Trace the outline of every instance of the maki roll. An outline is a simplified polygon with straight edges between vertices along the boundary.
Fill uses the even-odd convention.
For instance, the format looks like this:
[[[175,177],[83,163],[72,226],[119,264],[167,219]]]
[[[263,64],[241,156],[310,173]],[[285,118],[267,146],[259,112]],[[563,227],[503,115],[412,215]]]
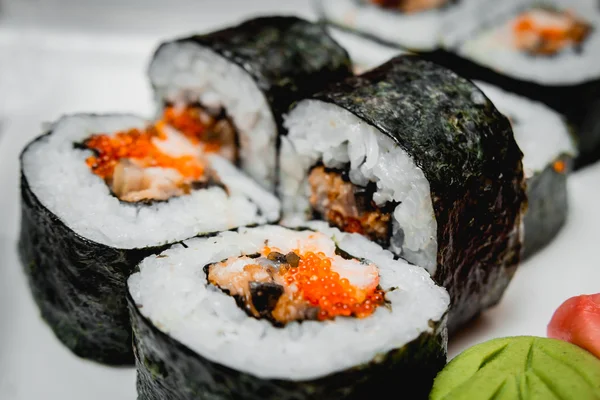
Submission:
[[[600,104],[600,64],[596,62],[600,56],[600,10],[595,0],[548,0],[543,2],[518,0],[498,1],[465,1],[445,28],[444,50],[431,55],[433,60],[459,72],[466,77],[484,81],[516,94],[544,103],[564,116],[576,133],[579,153],[573,167],[579,168],[600,158],[600,121],[598,115]]]
[[[561,116],[543,104],[508,92],[483,82],[475,82],[500,111],[508,117],[511,122],[516,141],[523,153],[523,168],[527,183],[528,208],[524,218],[524,231],[523,258],[527,258],[541,249],[553,239],[563,226],[568,215],[567,176],[571,169],[572,160],[576,153],[568,128]]]
[[[526,200],[521,151],[515,142],[509,121],[493,105],[474,84],[451,71],[415,56],[399,56],[372,70],[338,83],[297,103],[287,115],[285,124],[289,132],[282,140],[280,192],[285,222],[308,218],[320,218],[345,231],[361,233],[403,258],[428,270],[436,281],[448,289],[452,302],[448,324],[451,332],[499,301],[518,265],[521,247],[521,222]]]
[[[368,37],[377,41],[412,51],[432,51],[439,47],[444,27],[444,22],[455,7],[456,0],[331,0],[325,1],[315,0],[314,5],[321,19],[328,24]]]
[[[116,365],[133,363],[131,332],[126,303],[126,279],[140,259],[164,249],[166,245],[197,235],[207,234],[242,226],[276,221],[279,217],[279,200],[237,169],[227,158],[231,155],[228,146],[220,147],[202,140],[204,133],[211,129],[209,125],[185,126],[180,130],[166,118],[152,123],[131,115],[102,115],[78,114],[63,117],[52,125],[49,132],[32,141],[21,153],[21,181],[22,215],[19,252],[35,300],[43,317],[60,340],[77,355],[103,363]]]
[[[232,133],[228,137],[238,150],[236,161],[245,172],[267,189],[274,190],[276,182],[278,136],[281,131],[281,116],[295,100],[322,88],[328,83],[351,75],[351,63],[346,51],[327,34],[322,26],[294,17],[260,17],[243,22],[239,25],[215,32],[168,41],[160,45],[153,56],[149,68],[149,76],[158,103],[163,111],[173,107],[192,113],[208,113],[229,117],[231,125],[223,128]]]
[[[447,292],[433,282],[425,270],[393,258],[392,254],[359,235],[343,233],[322,223],[313,222],[307,227],[288,228],[270,225],[222,233],[214,237],[188,240],[157,255],[144,259],[128,281],[129,301],[136,355],[138,399],[309,399],[362,399],[395,391],[408,391],[416,398],[426,398],[436,374],[444,366],[446,358],[446,315],[449,299]]]

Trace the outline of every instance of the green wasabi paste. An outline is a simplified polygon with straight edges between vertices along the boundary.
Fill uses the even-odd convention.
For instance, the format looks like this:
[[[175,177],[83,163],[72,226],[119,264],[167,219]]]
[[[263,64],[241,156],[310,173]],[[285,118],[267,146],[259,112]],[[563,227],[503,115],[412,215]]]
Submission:
[[[454,358],[436,377],[430,396],[430,400],[488,399],[503,400],[517,399],[522,400],[552,400],[556,399],[591,400],[600,400],[600,361],[590,353],[570,343],[558,340],[531,336],[519,336],[495,339],[473,346]]]

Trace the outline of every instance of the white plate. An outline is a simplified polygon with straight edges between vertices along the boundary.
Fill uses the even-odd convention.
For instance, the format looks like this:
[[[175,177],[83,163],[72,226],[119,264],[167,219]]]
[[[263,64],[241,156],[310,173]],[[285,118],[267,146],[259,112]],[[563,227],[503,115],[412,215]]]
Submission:
[[[126,20],[118,27],[119,35],[85,31],[85,21],[79,21],[76,31],[61,31],[57,21],[25,30],[13,26],[0,31],[0,94],[0,310],[0,399],[13,400],[51,399],[71,400],[135,399],[135,371],[131,368],[110,368],[76,358],[61,345],[41,319],[31,297],[16,254],[16,242],[19,226],[19,152],[27,142],[40,133],[41,125],[63,114],[81,111],[104,112],[132,112],[150,116],[153,110],[150,90],[145,76],[146,62],[158,40],[172,35],[225,24],[250,14],[280,11],[275,7],[285,2],[285,11],[297,10],[300,15],[310,16],[307,2],[301,1],[274,1],[235,2],[234,8],[229,2],[217,9],[207,7],[202,17],[203,25],[192,27],[189,17],[186,25],[160,25],[154,35],[147,30],[144,35],[123,34]],[[450,356],[473,344],[495,337],[510,335],[544,335],[547,323],[556,307],[566,298],[583,293],[600,292],[600,270],[595,249],[600,235],[600,164],[572,176],[569,181],[571,214],[566,227],[551,246],[520,267],[501,304],[488,312],[450,343]],[[347,42],[354,60],[365,64],[382,62],[394,54],[394,50]],[[256,9],[247,10],[249,3]]]

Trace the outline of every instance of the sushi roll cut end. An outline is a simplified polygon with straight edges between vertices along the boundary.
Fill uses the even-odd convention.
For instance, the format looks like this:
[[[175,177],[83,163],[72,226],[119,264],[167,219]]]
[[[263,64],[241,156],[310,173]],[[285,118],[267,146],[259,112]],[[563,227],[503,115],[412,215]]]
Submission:
[[[512,22],[512,29],[514,44],[517,49],[535,56],[552,56],[570,48],[575,49],[581,46],[588,36],[592,29],[591,25],[568,10],[558,10],[543,8],[535,8],[526,11],[517,16]]]
[[[408,51],[423,52],[433,51],[439,47],[440,38],[448,12],[454,7],[455,0],[332,0],[324,1],[314,0],[315,6],[322,20],[331,25],[357,35],[365,37],[371,41]]]
[[[230,120],[221,112],[217,115],[212,115],[200,107],[180,107],[170,106],[165,109],[161,119],[141,129],[135,128],[110,134],[94,134],[83,141],[79,146],[95,153],[86,159],[86,163],[94,173],[105,181],[114,195],[124,202],[137,202],[163,200],[187,194],[191,191],[221,183],[218,174],[210,168],[210,164],[206,154],[214,153],[219,154],[234,163],[237,159],[236,131]]]
[[[425,270],[393,258],[392,254],[359,235],[344,233],[320,221],[293,228],[269,225],[222,233],[214,237],[188,240],[184,246],[175,246],[159,255],[146,258],[128,281],[129,305],[134,328],[138,373],[138,390],[150,398],[159,398],[166,393],[180,393],[183,399],[193,399],[183,394],[201,390],[205,393],[242,393],[252,398],[274,399],[289,394],[299,399],[320,398],[354,398],[408,384],[423,395],[429,391],[435,375],[445,364],[447,339],[446,318],[449,302],[448,292],[434,283]],[[148,365],[161,365],[157,374]]]
[[[250,315],[257,318],[267,318],[277,325],[283,325],[289,322],[310,319],[326,320],[341,316],[353,316],[359,318],[371,315],[377,308],[385,303],[385,294],[379,286],[379,277],[377,269],[373,264],[362,265],[360,261],[353,259],[346,259],[336,254],[329,256],[322,252],[292,250],[283,255],[278,248],[265,247],[253,257],[234,257],[207,267],[209,283],[237,298],[243,309]]]

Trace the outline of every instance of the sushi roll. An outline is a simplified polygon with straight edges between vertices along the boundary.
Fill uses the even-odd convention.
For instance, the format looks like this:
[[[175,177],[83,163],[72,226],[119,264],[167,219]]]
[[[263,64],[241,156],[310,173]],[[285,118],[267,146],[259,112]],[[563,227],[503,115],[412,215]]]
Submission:
[[[503,114],[507,116],[511,122],[515,138],[524,155],[523,166],[527,184],[528,208],[524,218],[524,230],[523,259],[528,258],[549,243],[558,233],[566,221],[568,213],[567,176],[571,170],[573,158],[576,152],[568,127],[560,115],[543,104],[508,92],[483,82],[474,82]]]
[[[444,27],[444,22],[455,5],[456,0],[330,0],[324,1],[314,0],[314,6],[321,20],[328,24],[362,35],[379,42],[412,51],[432,51],[439,47]]]
[[[448,289],[452,302],[448,324],[451,332],[499,301],[518,265],[521,248],[521,223],[526,201],[522,154],[515,141],[508,119],[501,114],[476,86],[449,70],[415,56],[398,56],[374,69],[336,84],[297,103],[287,115],[285,122],[289,134],[282,138],[280,195],[285,222],[314,218],[322,219],[345,231],[361,233],[403,258],[428,270],[437,282]]]
[[[281,132],[281,116],[295,100],[322,88],[330,82],[343,78],[351,74],[351,63],[346,51],[329,36],[321,25],[309,22],[295,17],[281,17],[277,16],[251,19],[233,27],[211,33],[176,39],[162,43],[155,52],[149,66],[149,77],[161,113],[172,109],[228,116],[232,123],[230,141],[238,149],[236,160],[242,169],[265,188],[274,191],[276,182],[278,136]]]
[[[140,260],[164,249],[166,245],[197,235],[209,234],[242,226],[277,221],[280,213],[279,200],[237,169],[228,159],[229,148],[221,149],[201,140],[203,133],[211,128],[207,125],[200,132],[179,130],[164,119],[151,123],[136,116],[77,114],[62,117],[50,127],[49,132],[32,141],[21,153],[21,200],[22,215],[19,252],[35,300],[43,317],[59,339],[78,356],[113,365],[132,364],[131,331],[126,303],[126,279]]]
[[[362,399],[394,392],[408,392],[415,398],[426,398],[436,374],[445,365],[447,335],[445,323],[449,301],[448,292],[435,284],[424,269],[393,258],[392,254],[359,235],[344,233],[321,222],[312,222],[303,227],[288,228],[270,225],[225,232],[210,238],[196,238],[144,259],[128,281],[129,305],[133,327],[136,358],[138,399],[289,399]]]
[[[516,94],[544,103],[564,116],[577,136],[578,155],[574,162],[574,168],[578,169],[600,158],[600,76],[600,65],[597,61],[600,57],[600,9],[596,0],[550,0],[539,2],[535,0],[481,1],[464,1],[446,27],[443,46],[445,50],[430,55],[431,59],[457,71],[469,78],[484,81]]]

